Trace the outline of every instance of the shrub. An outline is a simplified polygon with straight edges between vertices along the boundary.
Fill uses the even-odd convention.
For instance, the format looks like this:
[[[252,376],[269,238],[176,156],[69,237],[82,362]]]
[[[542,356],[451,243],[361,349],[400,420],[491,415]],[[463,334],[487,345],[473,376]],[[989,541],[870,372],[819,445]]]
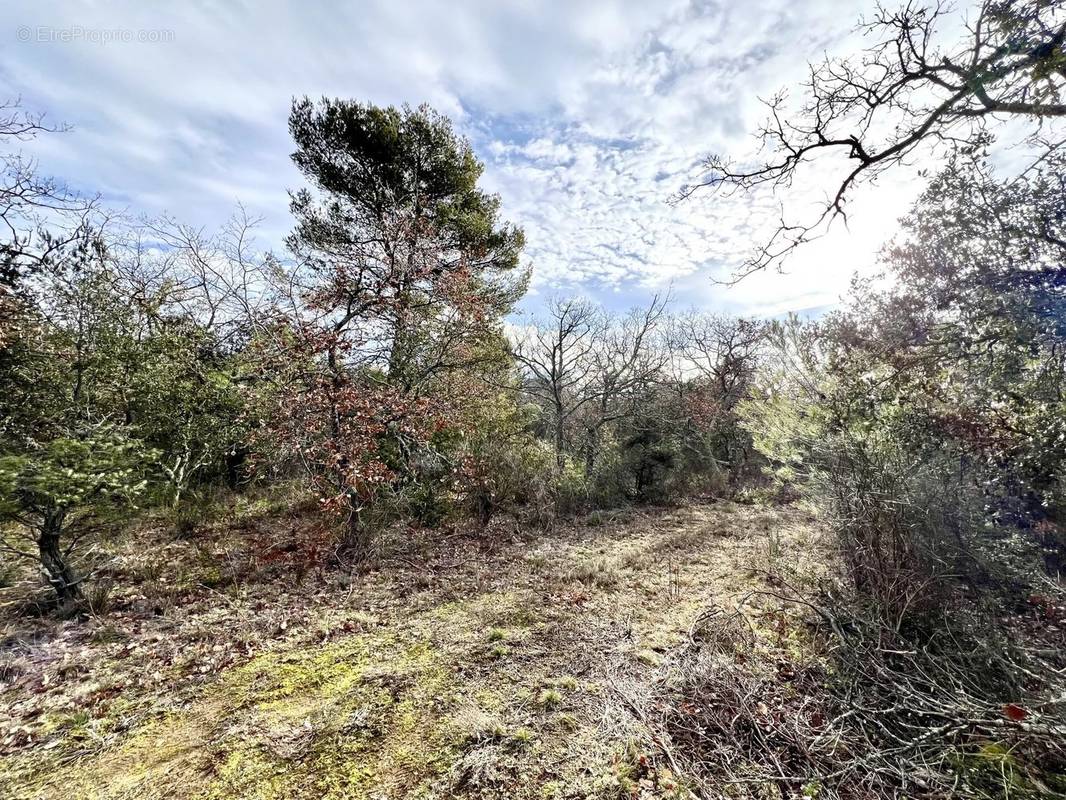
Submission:
[[[70,551],[79,539],[98,531],[105,514],[119,504],[128,505],[146,487],[145,470],[153,455],[139,441],[127,438],[121,429],[101,426],[74,437],[53,439],[37,450],[18,455],[0,456],[0,523],[15,523],[36,549],[36,558],[60,602],[80,597],[82,577],[77,576],[69,560]],[[9,548],[12,552],[25,556],[30,555],[18,548]]]

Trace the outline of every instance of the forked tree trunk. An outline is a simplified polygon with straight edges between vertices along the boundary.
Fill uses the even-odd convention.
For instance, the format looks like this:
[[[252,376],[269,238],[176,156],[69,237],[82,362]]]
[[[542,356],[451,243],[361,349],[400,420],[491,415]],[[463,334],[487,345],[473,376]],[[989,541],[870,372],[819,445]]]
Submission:
[[[39,532],[38,545],[40,560],[48,580],[60,602],[76,599],[81,596],[79,581],[73,571],[67,563],[60,545],[65,509],[53,509],[46,513]]]

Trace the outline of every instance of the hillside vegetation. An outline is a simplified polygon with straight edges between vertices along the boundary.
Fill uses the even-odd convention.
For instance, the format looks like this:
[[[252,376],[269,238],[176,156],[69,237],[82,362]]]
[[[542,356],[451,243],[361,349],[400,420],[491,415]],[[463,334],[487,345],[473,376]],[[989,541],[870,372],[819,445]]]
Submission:
[[[1066,20],[1055,2],[981,0],[958,42],[941,43],[946,6],[881,9],[863,26],[867,50],[813,66],[799,105],[771,99],[761,166],[710,156],[701,179],[674,198],[786,188],[835,152],[849,170],[812,219],[792,208],[736,275],[771,268],[844,217],[855,189],[920,156],[933,165],[911,210],[888,232],[877,275],[856,280],[841,305],[814,318],[755,319],[683,309],[667,289],[625,314],[581,298],[540,294],[534,315],[516,311],[535,268],[524,261],[525,234],[482,181],[483,165],[460,129],[431,107],[381,106],[343,98],[294,98],[287,123],[303,185],[290,191],[291,234],[268,249],[243,207],[211,233],[171,218],[134,220],[41,174],[17,143],[56,132],[17,103],[0,106],[0,797],[31,798],[819,798],[1040,799],[1066,796],[1066,144],[1059,128],[1066,111]]]

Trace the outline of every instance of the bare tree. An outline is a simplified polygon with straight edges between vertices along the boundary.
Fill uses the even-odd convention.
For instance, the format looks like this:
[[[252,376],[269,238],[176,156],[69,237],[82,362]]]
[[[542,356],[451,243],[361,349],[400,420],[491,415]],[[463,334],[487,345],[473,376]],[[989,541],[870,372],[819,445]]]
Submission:
[[[737,482],[751,465],[753,455],[751,437],[741,426],[737,406],[750,392],[765,348],[768,329],[767,322],[691,311],[671,319],[668,334],[669,378],[665,383],[676,397],[684,419],[690,415],[699,420],[704,431],[713,431],[714,446],[710,450],[719,467],[727,467],[732,481]]]
[[[546,321],[524,328],[515,338],[512,349],[513,355],[526,373],[524,384],[525,391],[542,407],[550,410],[553,440],[558,465],[562,467],[569,446],[568,427],[573,417],[586,405],[594,401],[597,395],[594,382],[594,355],[606,330],[606,319],[598,307],[586,301],[575,299],[552,299],[548,305]]]
[[[1066,86],[1066,6],[1045,0],[979,0],[974,17],[965,24],[966,35],[953,49],[937,44],[937,29],[952,9],[945,3],[908,2],[893,12],[882,7],[860,29],[873,43],[857,57],[812,64],[804,88],[805,100],[794,115],[789,113],[784,91],[768,100],[770,115],[757,134],[770,158],[754,166],[739,166],[718,154],[706,159],[707,178],[680,191],[680,199],[704,188],[725,192],[790,187],[803,167],[825,153],[843,154],[850,167],[812,218],[793,221],[783,218],[769,239],[757,247],[735,279],[770,266],[777,266],[800,245],[823,235],[837,217],[847,221],[846,205],[857,185],[873,182],[880,174],[909,160],[922,147],[953,150],[978,147],[988,141],[987,121],[1011,117],[1031,121],[1027,139],[1044,153],[1056,151],[1066,140],[1050,123],[1066,116],[1063,91]]]
[[[613,317],[587,301],[555,299],[548,304],[548,320],[520,330],[513,345],[513,354],[525,373],[524,388],[528,395],[549,413],[552,437],[560,467],[567,453],[580,454],[584,459],[586,470],[592,470],[598,456],[603,428],[635,414],[647,389],[660,379],[667,355],[658,334],[664,320],[668,297],[655,295],[646,308],[636,309],[621,318]]]
[[[722,408],[730,411],[745,396],[757,368],[758,356],[766,338],[766,325],[756,320],[691,312],[675,319],[672,340],[681,358],[684,369],[710,383]]]
[[[97,198],[83,197],[55,180],[39,175],[36,163],[14,148],[19,143],[28,141],[43,133],[66,131],[66,127],[46,124],[43,115],[26,112],[15,99],[0,104],[0,295],[12,291],[20,275],[29,267],[45,263],[55,254],[76,243],[90,240],[101,225],[100,221],[91,219],[97,210]]]
[[[657,336],[664,321],[669,297],[656,294],[645,309],[636,309],[606,327],[603,343],[593,354],[593,377],[592,386],[595,400],[586,407],[584,453],[586,470],[591,473],[599,453],[603,428],[632,416],[637,411],[649,388],[660,381],[668,357],[661,338]]]
[[[233,215],[217,232],[210,233],[167,217],[138,225],[124,249],[124,272],[131,285],[134,300],[166,294],[168,303],[214,332],[221,341],[235,347],[275,319],[279,309],[299,302],[299,289],[292,283],[297,277],[292,270],[284,270],[272,253],[258,248],[255,236],[261,217],[251,217],[239,204]]]

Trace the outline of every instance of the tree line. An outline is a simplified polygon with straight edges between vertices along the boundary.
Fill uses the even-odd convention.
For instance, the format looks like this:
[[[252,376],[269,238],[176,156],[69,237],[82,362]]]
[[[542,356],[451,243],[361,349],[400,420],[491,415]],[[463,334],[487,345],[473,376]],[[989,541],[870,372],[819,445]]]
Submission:
[[[35,560],[60,601],[77,600],[87,575],[73,568],[77,548],[129,518],[136,507],[190,508],[209,487],[300,481],[336,526],[342,551],[358,560],[373,552],[373,533],[397,518],[432,527],[469,518],[486,525],[497,512],[521,512],[543,522],[562,514],[631,502],[665,501],[701,487],[734,485],[754,452],[734,412],[753,376],[763,325],[699,314],[670,315],[665,297],[630,315],[613,316],[587,301],[557,299],[538,320],[507,321],[527,283],[522,229],[498,218],[500,199],[478,188],[483,166],[447,119],[426,108],[383,108],[351,101],[298,99],[289,118],[295,161],[308,185],[290,195],[294,226],[281,254],[262,249],[255,241],[256,220],[241,210],[212,234],[170,218],[132,222],[109,217],[101,206],[39,177],[12,153],[5,169],[4,322],[0,369],[0,502],[7,554]],[[45,130],[38,120],[11,106],[2,138],[9,141]]]

